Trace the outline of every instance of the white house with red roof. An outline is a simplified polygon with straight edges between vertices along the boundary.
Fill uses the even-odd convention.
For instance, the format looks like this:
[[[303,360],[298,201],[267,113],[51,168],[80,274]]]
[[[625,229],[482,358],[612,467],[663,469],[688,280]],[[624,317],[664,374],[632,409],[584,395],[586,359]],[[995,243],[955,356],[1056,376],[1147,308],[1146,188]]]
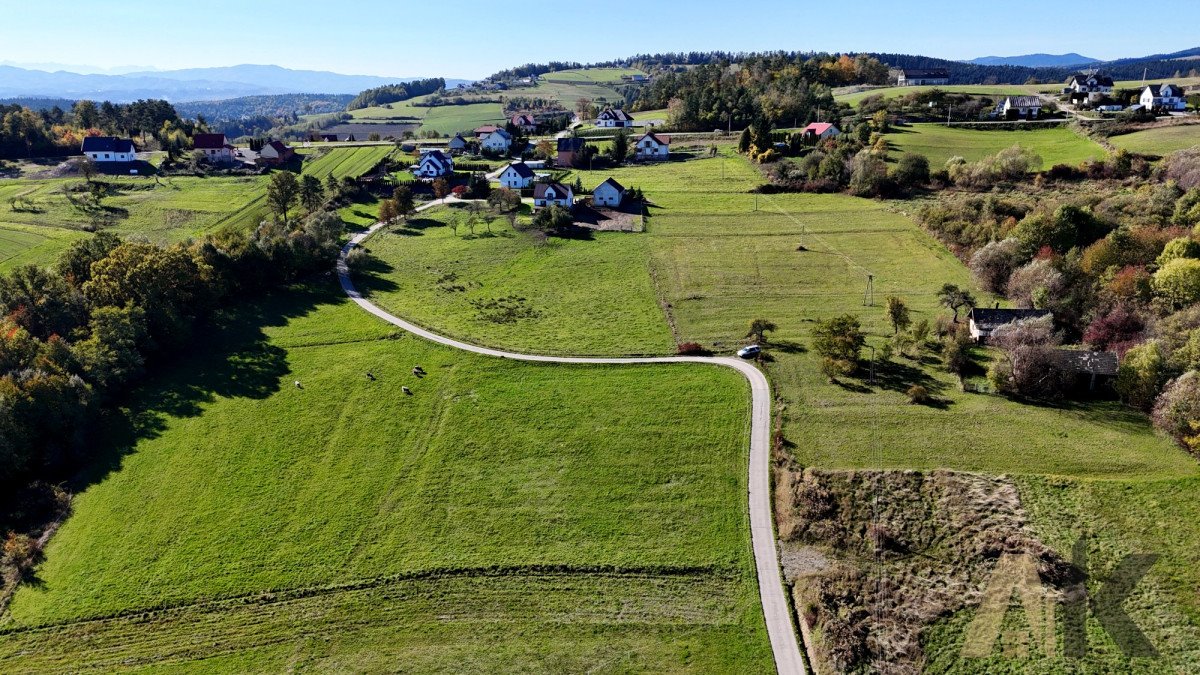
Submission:
[[[808,125],[802,132],[806,140],[813,140],[818,141],[838,136],[841,132],[836,126],[831,123],[824,123],[816,122]]]
[[[539,208],[556,205],[570,210],[574,204],[574,195],[571,188],[560,183],[552,182],[550,183],[539,183],[534,186],[534,206]]]
[[[513,115],[510,119],[511,124],[525,133],[534,133],[537,129],[537,123],[532,115],[522,113]]]
[[[641,160],[661,161],[669,159],[669,149],[671,141],[671,137],[667,135],[656,134],[652,131],[646,133],[635,142],[635,157]]]

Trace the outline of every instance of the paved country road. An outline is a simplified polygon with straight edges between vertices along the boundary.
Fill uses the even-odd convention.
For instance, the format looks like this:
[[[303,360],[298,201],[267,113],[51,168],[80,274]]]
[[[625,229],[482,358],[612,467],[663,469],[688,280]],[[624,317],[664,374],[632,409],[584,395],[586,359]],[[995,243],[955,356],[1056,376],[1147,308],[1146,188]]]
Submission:
[[[347,254],[384,226],[379,223],[353,237],[341,250],[337,263],[337,270],[341,286],[348,296],[362,308],[387,322],[428,340],[476,354],[522,361],[580,364],[708,363],[736,369],[749,380],[752,394],[752,412],[748,491],[752,541],[762,606],[777,670],[782,675],[804,675],[805,670],[785,593],[778,562],[770,494],[770,412],[771,394],[768,381],[758,368],[744,360],[728,357],[662,357],[606,358],[563,357],[516,353],[469,344],[443,336],[394,316],[363,297],[355,288],[346,260]],[[420,207],[418,211],[446,203],[452,199],[433,202]]]

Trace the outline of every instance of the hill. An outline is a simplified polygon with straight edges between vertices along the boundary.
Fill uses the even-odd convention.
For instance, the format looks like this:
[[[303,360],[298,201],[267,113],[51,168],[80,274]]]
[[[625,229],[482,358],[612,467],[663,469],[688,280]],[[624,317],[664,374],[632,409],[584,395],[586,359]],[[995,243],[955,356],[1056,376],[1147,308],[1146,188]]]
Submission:
[[[118,75],[102,74],[82,74],[64,71],[50,72],[0,65],[0,97],[56,97],[127,102],[139,99],[156,98],[172,101],[212,101],[246,96],[300,93],[355,94],[365,89],[417,79],[417,77],[385,77],[341,74],[323,71],[296,70],[270,65],[240,65],[231,67],[187,69],[170,71],[145,71]],[[447,87],[455,86],[463,80],[448,80]]]
[[[1009,65],[1038,68],[1043,67],[1053,67],[1076,66],[1100,62],[1099,60],[1072,52],[1065,54],[1058,55],[1042,53],[1029,54],[1016,56],[988,56],[971,59],[969,63],[980,65]]]

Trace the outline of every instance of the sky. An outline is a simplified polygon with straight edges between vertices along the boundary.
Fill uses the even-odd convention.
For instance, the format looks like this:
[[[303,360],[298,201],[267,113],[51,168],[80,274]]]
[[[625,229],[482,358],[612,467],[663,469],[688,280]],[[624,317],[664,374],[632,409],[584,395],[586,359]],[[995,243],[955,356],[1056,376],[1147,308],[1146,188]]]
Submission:
[[[353,0],[310,2],[303,0],[206,0],[189,4],[170,0],[58,0],[46,6],[26,0],[0,0],[0,62],[69,64],[103,68],[138,66],[169,69],[253,63],[363,75],[479,78],[510,66],[553,60],[594,62],[653,52],[725,50],[865,51],[915,53],[958,60],[990,55],[1075,52],[1102,60],[1169,52],[1200,46],[1200,33],[1181,28],[1200,25],[1200,3],[1195,0],[1157,0],[1152,22],[1137,21],[1151,30],[1136,30],[1120,21],[1129,11],[1129,0],[1005,0],[1001,2],[927,0],[905,3],[864,0],[828,3],[782,0],[597,1],[534,0],[512,3],[465,0]]]

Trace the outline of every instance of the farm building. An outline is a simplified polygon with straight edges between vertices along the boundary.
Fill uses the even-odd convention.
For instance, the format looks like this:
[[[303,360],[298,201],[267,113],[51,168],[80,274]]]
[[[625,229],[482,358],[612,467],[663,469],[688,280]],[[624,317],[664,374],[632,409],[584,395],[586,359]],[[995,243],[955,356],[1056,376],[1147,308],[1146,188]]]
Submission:
[[[510,119],[512,125],[523,132],[528,133],[534,133],[537,129],[537,125],[536,121],[530,114],[514,114]]]
[[[596,127],[633,127],[634,118],[621,109],[605,108],[598,116],[596,122]]]
[[[610,177],[593,190],[593,204],[597,206],[603,206],[616,208],[620,206],[624,198],[626,192],[625,188],[612,178]]]
[[[291,160],[295,155],[294,149],[277,140],[273,140],[264,144],[258,155],[260,160],[264,163],[277,164],[283,164]]]
[[[1047,310],[1027,309],[973,308],[969,315],[969,329],[971,337],[980,342],[984,342],[994,331],[1002,326],[1016,321],[1051,316],[1051,312]]]
[[[827,123],[815,122],[808,125],[803,129],[802,133],[806,141],[811,143],[840,135],[840,131],[836,126],[831,123]]]
[[[505,168],[501,173],[499,177],[499,181],[503,187],[513,189],[520,189],[530,187],[534,178],[534,173],[532,169],[523,162],[514,162]]]
[[[897,86],[946,85],[949,83],[949,72],[945,69],[903,69],[899,71],[897,79]]]
[[[1005,98],[1000,107],[1002,115],[1008,119],[1036,119],[1039,115],[1043,102],[1039,96],[1026,95],[1028,96],[1010,96]]]
[[[671,141],[671,137],[666,135],[657,135],[652,132],[647,132],[635,142],[635,155],[638,159],[647,160],[665,160],[669,158],[669,148]]]
[[[435,178],[448,175],[453,173],[453,159],[437,148],[422,152],[419,162],[413,170],[414,176],[421,178]]]
[[[1055,362],[1062,371],[1082,381],[1086,380],[1088,390],[1095,390],[1097,383],[1104,381],[1110,381],[1118,374],[1119,360],[1116,353],[1060,348],[1054,351]]]
[[[555,205],[570,209],[574,203],[574,195],[572,189],[557,182],[539,183],[534,186],[534,206],[540,208]]]
[[[1138,102],[1147,109],[1154,110],[1181,111],[1186,109],[1186,102],[1183,97],[1183,89],[1175,84],[1149,84],[1143,89]]]
[[[224,134],[220,133],[198,133],[193,138],[193,145],[194,149],[201,152],[208,161],[216,163],[229,163],[234,161],[234,147],[228,143]]]
[[[1113,94],[1114,84],[1112,78],[1096,72],[1075,74],[1068,81],[1062,93],[1068,94],[1073,101],[1085,101],[1094,103]]]
[[[582,150],[585,143],[584,139],[580,138],[561,138],[557,140],[557,166],[564,167],[574,166]]]
[[[108,162],[133,162],[137,156],[132,140],[122,138],[106,136],[94,136],[83,139],[82,150],[83,154],[92,160],[99,163]]]
[[[504,129],[496,129],[482,138],[481,143],[482,150],[498,153],[507,153],[512,145],[512,135]]]

